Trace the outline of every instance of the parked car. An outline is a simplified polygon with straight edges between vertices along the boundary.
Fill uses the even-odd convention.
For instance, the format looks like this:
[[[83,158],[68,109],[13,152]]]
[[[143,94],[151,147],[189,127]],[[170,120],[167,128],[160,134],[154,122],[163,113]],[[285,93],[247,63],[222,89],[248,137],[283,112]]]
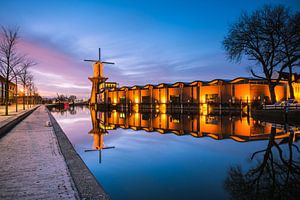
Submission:
[[[289,99],[285,101],[281,101],[274,103],[276,104],[267,105],[263,108],[266,109],[273,109],[271,110],[276,109],[274,110],[288,109],[286,110],[290,109],[294,110],[295,109],[300,109],[300,104],[296,101],[298,100],[293,99]]]
[[[288,99],[287,101],[287,105],[290,106],[295,106],[293,105],[297,106],[296,105],[300,106],[300,104],[296,101],[298,100],[292,99]]]
[[[284,106],[286,103],[286,101],[282,101],[278,102],[274,103],[276,104],[272,104],[272,106]]]

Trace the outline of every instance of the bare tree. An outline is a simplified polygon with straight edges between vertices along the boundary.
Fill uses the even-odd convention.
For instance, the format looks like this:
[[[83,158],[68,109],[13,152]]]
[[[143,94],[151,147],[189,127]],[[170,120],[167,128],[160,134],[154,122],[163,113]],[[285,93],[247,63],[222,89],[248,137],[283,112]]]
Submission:
[[[32,65],[33,66],[37,64],[33,61],[29,59],[26,59],[22,64],[21,72],[19,74],[19,78],[21,82],[23,89],[24,93],[22,101],[23,105],[23,110],[25,110],[25,106],[26,88],[29,82],[29,77],[31,77],[32,76],[29,71],[29,69]]]
[[[286,29],[286,24],[289,24],[290,16],[290,11],[285,7],[280,5],[278,6],[265,6],[261,9],[255,11],[251,14],[243,13],[237,22],[230,27],[228,35],[223,39],[223,45],[229,59],[233,61],[240,61],[244,55],[248,60],[255,61],[257,65],[261,68],[261,73],[254,72],[254,68],[250,69],[253,76],[268,81],[272,104],[276,102],[275,87],[280,82],[283,71],[291,61],[289,62],[285,62],[286,58],[282,53],[282,49],[284,42],[282,33],[284,33]],[[274,81],[274,76],[277,70],[279,74],[278,78]]]
[[[13,77],[14,75],[15,85],[16,85],[15,88],[15,94],[16,108],[16,112],[18,112],[18,83],[19,75],[21,74],[22,70],[23,69],[19,67],[15,69],[12,69]]]
[[[69,101],[72,102],[73,106],[75,104],[75,100],[78,98],[74,95],[70,95],[68,98]]]
[[[31,107],[32,101],[32,89],[34,84],[33,81],[33,77],[31,74],[29,77],[28,75],[27,90],[27,96],[30,98],[27,98],[27,104],[30,108]]]
[[[67,100],[68,98],[68,97],[62,94],[61,95],[57,93],[57,96],[56,101],[60,102],[58,103],[60,104]]]
[[[18,39],[18,28],[9,28],[1,27],[1,31],[0,36],[1,40],[0,43],[0,72],[3,77],[4,77],[5,81],[5,115],[8,115],[9,93],[9,85],[11,81],[15,76],[14,69],[16,69],[22,62],[24,58],[24,57],[19,55],[16,50],[16,47]]]
[[[38,93],[38,89],[35,85],[34,83],[32,88],[33,98],[33,105],[37,104],[37,100],[39,95]]]
[[[296,81],[294,76],[293,78],[293,75],[294,69],[297,65],[299,68],[300,62],[300,14],[299,12],[293,15],[292,15],[285,25],[285,28],[284,28],[282,33],[280,33],[282,36],[283,42],[280,50],[282,54],[281,55],[279,59],[279,60],[283,59],[283,66],[287,66],[288,76],[287,78],[288,80],[290,94],[290,98],[295,98],[292,84]]]

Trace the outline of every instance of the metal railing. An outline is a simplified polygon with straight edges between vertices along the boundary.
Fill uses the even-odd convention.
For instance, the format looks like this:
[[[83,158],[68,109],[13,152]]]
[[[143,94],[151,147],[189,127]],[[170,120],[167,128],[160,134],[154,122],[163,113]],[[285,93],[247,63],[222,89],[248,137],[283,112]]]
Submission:
[[[300,110],[300,104],[293,104],[291,105],[264,105],[263,108],[265,110],[280,110],[287,111],[291,110],[295,111],[296,110]]]

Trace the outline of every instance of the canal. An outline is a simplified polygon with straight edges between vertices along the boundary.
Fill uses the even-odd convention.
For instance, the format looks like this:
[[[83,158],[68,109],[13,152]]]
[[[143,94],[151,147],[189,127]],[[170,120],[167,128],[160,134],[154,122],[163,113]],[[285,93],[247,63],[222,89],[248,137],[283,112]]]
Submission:
[[[150,200],[155,199],[227,199],[231,197],[238,199],[255,197],[259,198],[266,195],[271,198],[283,195],[289,200],[299,195],[300,166],[299,141],[299,134],[296,127],[284,127],[255,120],[246,116],[231,115],[221,116],[174,115],[162,114],[120,113],[116,112],[104,113],[95,111],[83,106],[84,107],[75,107],[65,110],[51,109],[52,113],[85,163],[113,200],[124,199]],[[297,132],[286,132],[283,128]]]

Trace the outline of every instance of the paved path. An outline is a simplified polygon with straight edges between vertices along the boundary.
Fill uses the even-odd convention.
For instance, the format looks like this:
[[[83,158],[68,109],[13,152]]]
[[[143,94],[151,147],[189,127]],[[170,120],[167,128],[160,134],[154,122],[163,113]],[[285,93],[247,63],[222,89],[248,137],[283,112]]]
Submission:
[[[0,199],[79,199],[78,193],[75,187],[63,157],[58,146],[57,140],[52,127],[45,127],[46,121],[49,121],[49,117],[47,112],[45,106],[41,106],[28,117],[20,123],[5,136],[0,139]]]

